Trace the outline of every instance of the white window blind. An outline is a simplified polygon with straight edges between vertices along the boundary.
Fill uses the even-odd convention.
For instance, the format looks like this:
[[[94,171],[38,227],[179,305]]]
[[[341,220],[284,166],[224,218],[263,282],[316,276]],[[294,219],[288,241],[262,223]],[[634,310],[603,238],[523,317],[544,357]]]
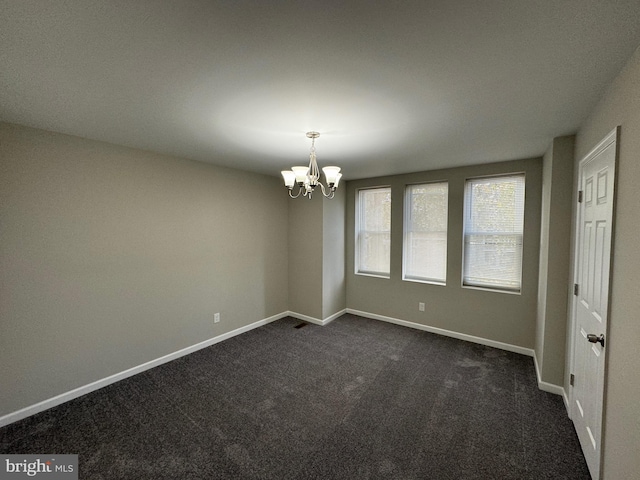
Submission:
[[[463,285],[474,286],[519,292],[521,287],[525,190],[525,174],[467,180],[465,187],[464,249]]]
[[[447,221],[448,199],[448,182],[443,182],[407,186],[405,192],[404,253],[403,279],[438,283],[442,284],[446,283],[447,254]]]
[[[390,244],[391,210],[391,188],[386,188],[360,189],[358,193],[356,242],[357,246],[356,272],[366,274],[388,277],[390,273]]]

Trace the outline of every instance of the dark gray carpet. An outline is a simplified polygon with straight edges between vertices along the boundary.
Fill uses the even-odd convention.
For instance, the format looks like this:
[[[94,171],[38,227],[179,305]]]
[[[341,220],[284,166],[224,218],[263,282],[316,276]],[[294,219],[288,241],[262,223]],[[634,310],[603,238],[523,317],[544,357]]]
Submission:
[[[4,428],[0,430],[0,453],[79,453],[80,479],[536,479],[589,479],[588,471],[572,426],[560,397],[537,390],[533,359],[508,352],[346,314],[325,327],[311,325],[294,329],[301,322],[288,317],[120,382]]]

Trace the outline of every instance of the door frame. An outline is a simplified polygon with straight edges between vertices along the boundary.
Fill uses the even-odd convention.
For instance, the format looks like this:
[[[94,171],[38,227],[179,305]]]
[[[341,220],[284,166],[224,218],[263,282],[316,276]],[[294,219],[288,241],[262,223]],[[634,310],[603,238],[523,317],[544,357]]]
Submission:
[[[593,148],[579,160],[574,200],[576,208],[574,215],[572,243],[572,273],[570,289],[570,308],[569,317],[570,323],[568,352],[569,356],[569,366],[568,377],[574,373],[575,365],[575,356],[577,320],[577,308],[578,297],[574,293],[574,285],[578,282],[580,238],[580,224],[582,216],[582,210],[578,201],[584,164],[590,159],[598,155],[613,143],[615,144],[613,180],[611,231],[611,245],[608,274],[609,278],[608,286],[607,319],[605,337],[607,342],[609,341],[612,281],[611,283],[614,264],[613,260],[615,233],[615,222],[619,152],[620,146],[620,126],[616,126]],[[604,434],[606,422],[606,399],[608,371],[608,347],[603,350],[604,369],[603,388],[600,417],[601,421],[599,471],[595,480],[599,479],[602,475],[603,470]],[[569,389],[567,411],[569,418],[573,420],[572,413],[575,400],[572,386],[569,381]]]

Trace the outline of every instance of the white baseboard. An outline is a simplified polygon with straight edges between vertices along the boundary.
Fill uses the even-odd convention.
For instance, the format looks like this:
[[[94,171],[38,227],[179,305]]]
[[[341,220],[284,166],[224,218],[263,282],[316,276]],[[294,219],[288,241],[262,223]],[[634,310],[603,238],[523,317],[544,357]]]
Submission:
[[[318,325],[324,326],[345,313],[348,313],[454,338],[521,354],[533,357],[534,361],[539,388],[544,391],[562,395],[568,411],[568,400],[565,391],[562,387],[541,381],[539,369],[534,350],[518,346],[492,340],[394,318],[347,308],[340,311],[322,320],[317,318],[291,311],[286,311],[215,337],[129,369],[56,396],[0,417],[0,428],[89,393],[124,379],[228,339],[282,318],[289,316]]]
[[[424,331],[458,339],[488,346],[504,350],[529,356],[534,356],[534,350],[514,345],[479,337],[439,328],[416,323],[404,320],[352,309],[347,309],[347,313],[358,315],[364,317],[383,321]]]
[[[535,368],[538,387],[541,390],[562,396],[567,408],[568,402],[564,388],[541,380],[540,372],[538,362],[535,354],[535,350],[514,345],[474,336],[439,328],[424,325],[412,322],[362,311],[351,309],[347,309],[347,313],[378,320],[425,331],[458,339],[501,349],[533,357]]]
[[[344,309],[322,320],[317,318],[295,312],[290,311],[285,313],[289,316],[318,325],[323,326],[329,323],[342,315],[347,312],[347,309]]]
[[[569,401],[568,395],[565,389],[563,389],[563,393],[562,396],[567,413],[568,417],[571,418],[570,402]]]
[[[228,339],[287,316],[289,312],[281,313],[228,332],[145,363],[72,390],[0,417],[0,428],[66,402],[155,367]]]
[[[566,396],[565,391],[563,387],[558,385],[542,381],[540,368],[535,351],[533,356],[536,374],[537,381],[539,389],[547,392],[555,394],[560,395],[564,398]]]

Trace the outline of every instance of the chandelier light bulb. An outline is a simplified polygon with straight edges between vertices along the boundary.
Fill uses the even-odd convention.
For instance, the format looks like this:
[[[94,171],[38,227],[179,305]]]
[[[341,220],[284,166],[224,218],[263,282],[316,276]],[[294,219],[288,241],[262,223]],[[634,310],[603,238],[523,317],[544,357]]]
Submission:
[[[333,186],[333,188],[337,189],[340,180],[342,176],[342,173],[338,173],[336,176],[336,178],[335,182]]]
[[[291,168],[295,176],[296,183],[301,184],[305,183],[305,181],[309,179],[308,178],[309,167],[299,166],[295,166]]]
[[[288,188],[292,188],[295,184],[296,176],[294,172],[290,170],[286,171],[282,171],[281,173],[284,179],[285,186]]]
[[[327,166],[322,169],[325,176],[326,181],[329,186],[336,184],[337,176],[339,175],[340,169],[339,167],[333,166]]]

